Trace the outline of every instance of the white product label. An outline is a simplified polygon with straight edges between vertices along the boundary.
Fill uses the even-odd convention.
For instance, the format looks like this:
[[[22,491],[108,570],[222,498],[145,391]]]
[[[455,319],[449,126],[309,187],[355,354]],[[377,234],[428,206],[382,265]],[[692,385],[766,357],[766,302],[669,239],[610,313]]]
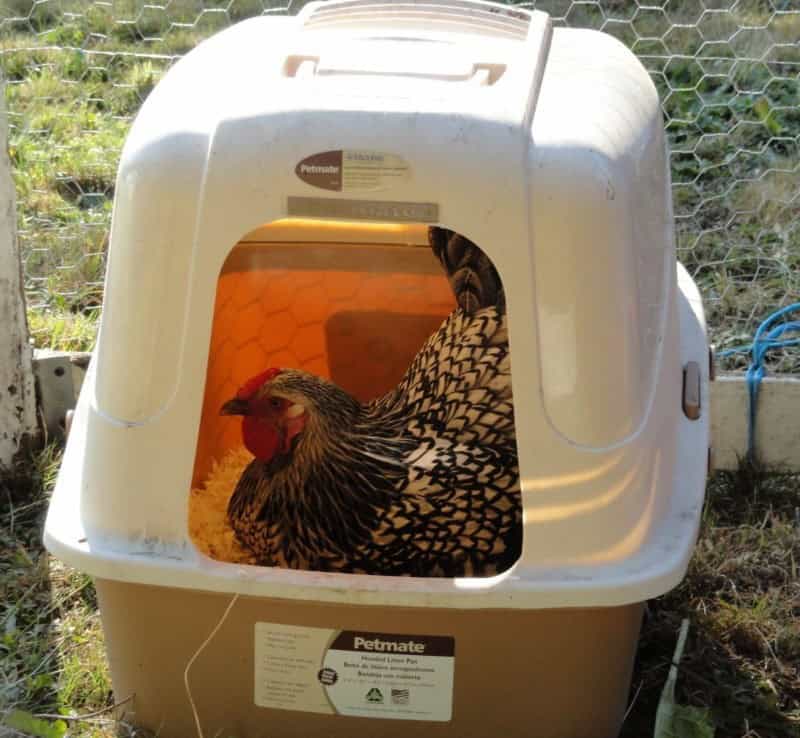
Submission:
[[[255,629],[255,702],[257,706],[329,714],[411,720],[446,721],[451,720],[454,668],[454,639],[446,636],[428,636],[331,630],[257,622]]]
[[[365,191],[373,191],[383,189],[408,178],[410,173],[410,168],[406,161],[398,156],[381,152],[344,150],[342,165],[342,192]]]

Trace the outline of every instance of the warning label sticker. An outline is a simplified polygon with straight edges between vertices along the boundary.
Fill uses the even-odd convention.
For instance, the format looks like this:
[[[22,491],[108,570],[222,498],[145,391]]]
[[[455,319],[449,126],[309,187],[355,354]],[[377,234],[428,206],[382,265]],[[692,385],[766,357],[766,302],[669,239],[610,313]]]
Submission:
[[[320,713],[408,720],[449,721],[452,716],[452,702],[455,649],[454,639],[446,636],[405,635],[299,627],[257,622],[255,632],[255,702],[258,706]]]
[[[306,183],[319,188],[341,192],[374,191],[384,189],[410,177],[410,166],[402,157],[384,152],[361,150],[332,150],[311,155],[299,162],[295,168],[296,175]]]

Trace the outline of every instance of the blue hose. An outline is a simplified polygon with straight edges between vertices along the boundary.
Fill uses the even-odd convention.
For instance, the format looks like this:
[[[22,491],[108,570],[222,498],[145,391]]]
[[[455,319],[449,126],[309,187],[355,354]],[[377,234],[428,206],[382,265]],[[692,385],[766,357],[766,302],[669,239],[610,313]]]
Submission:
[[[748,420],[748,443],[747,450],[748,458],[753,459],[755,451],[755,439],[758,395],[761,382],[766,374],[763,364],[766,355],[772,350],[800,345],[800,338],[785,339],[781,337],[788,333],[800,333],[800,321],[789,321],[774,325],[776,321],[791,313],[800,313],[800,303],[794,303],[771,314],[761,323],[756,331],[752,344],[722,351],[718,353],[719,358],[747,352],[751,353],[751,361],[745,376],[749,397]]]

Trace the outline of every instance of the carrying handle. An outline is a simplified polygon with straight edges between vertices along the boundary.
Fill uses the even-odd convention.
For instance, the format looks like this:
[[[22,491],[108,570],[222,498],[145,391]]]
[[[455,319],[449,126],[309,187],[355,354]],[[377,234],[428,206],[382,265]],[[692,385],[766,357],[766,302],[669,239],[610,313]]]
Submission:
[[[406,53],[392,59],[357,58],[358,50],[345,48],[318,56],[288,56],[283,72],[291,78],[343,74],[390,75],[467,82],[476,86],[492,86],[499,81],[520,88],[506,97],[518,101],[516,122],[526,124],[530,122],[550,41],[552,28],[548,14],[479,0],[330,0],[307,4],[298,15],[302,28],[309,31],[372,30],[385,42],[397,42],[406,35],[428,41],[432,33],[461,32],[523,42],[508,65],[504,59],[493,60],[460,58],[448,59],[439,54],[433,62],[431,56],[423,53],[411,58]],[[385,28],[391,31],[391,38],[385,38],[378,33]]]
[[[284,66],[284,73],[287,77],[306,79],[311,77],[350,76],[387,76],[426,79],[450,82],[460,82],[480,86],[491,86],[501,78],[506,69],[506,65],[497,63],[473,63],[466,59],[449,59],[439,54],[432,58],[427,55],[417,55],[412,57],[367,58],[345,52],[343,53],[327,53],[323,56],[289,55]]]

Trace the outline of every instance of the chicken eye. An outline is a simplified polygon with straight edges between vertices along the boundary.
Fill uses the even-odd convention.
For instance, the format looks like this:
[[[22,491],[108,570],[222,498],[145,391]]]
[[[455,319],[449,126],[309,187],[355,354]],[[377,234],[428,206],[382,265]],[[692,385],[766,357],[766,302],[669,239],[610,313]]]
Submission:
[[[270,406],[274,409],[279,409],[281,408],[283,403],[281,399],[276,397],[272,397],[269,401]]]

